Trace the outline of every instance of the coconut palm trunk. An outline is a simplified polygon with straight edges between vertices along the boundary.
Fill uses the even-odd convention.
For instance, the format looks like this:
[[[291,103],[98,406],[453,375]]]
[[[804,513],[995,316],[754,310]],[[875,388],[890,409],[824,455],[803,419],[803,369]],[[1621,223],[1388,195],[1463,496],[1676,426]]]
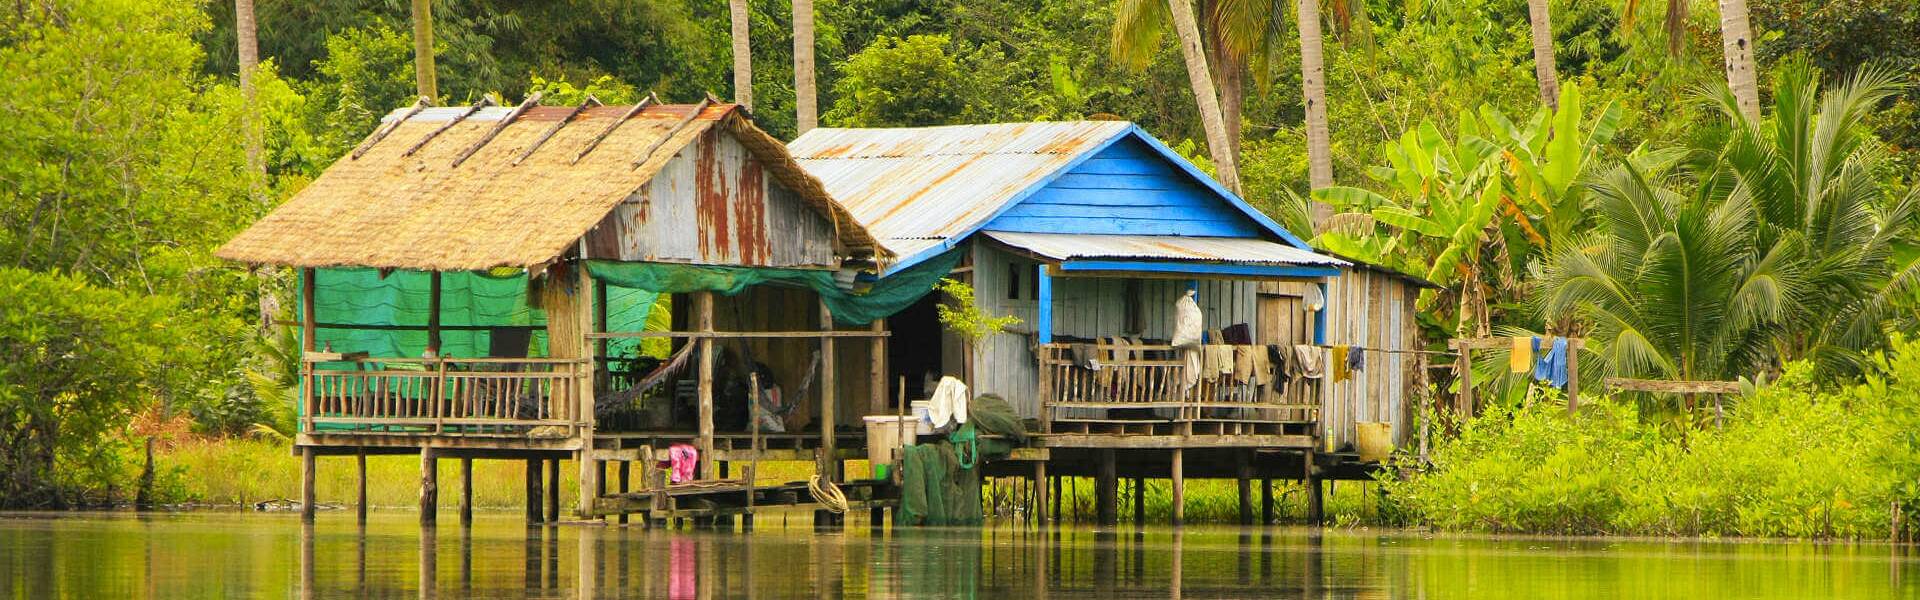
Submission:
[[[1190,0],[1168,0],[1175,31],[1179,39],[1182,53],[1191,88],[1195,96],[1208,143],[1209,152],[1214,162],[1218,179],[1237,195],[1241,191],[1232,144],[1222,114],[1217,92],[1208,65],[1207,55],[1202,46],[1201,36]]]
[[[1317,0],[1296,0],[1297,18],[1300,39],[1303,103],[1309,160],[1309,177],[1312,190],[1328,187],[1334,184],[1330,152],[1330,131],[1326,113],[1323,42]],[[1314,227],[1318,229],[1333,212],[1332,207],[1324,202],[1313,201],[1310,208],[1310,216]]]
[[[798,133],[803,134],[817,126],[818,116],[814,53],[815,43],[813,0],[793,0],[794,61],[796,125]]]
[[[1760,118],[1760,112],[1751,34],[1746,0],[1720,0],[1722,37],[1725,69],[1729,85],[1738,105],[1738,110],[1756,124]]]
[[[1550,0],[1528,0],[1531,35],[1536,74],[1543,103],[1550,108],[1557,109],[1557,101],[1559,94],[1550,15]]]
[[[431,10],[431,0],[412,0],[411,4],[415,58],[417,95],[428,98],[430,102],[437,101],[437,78],[433,45],[433,34]]]
[[[746,0],[729,0],[729,7],[733,63],[733,77],[735,102],[749,110],[753,108],[753,97],[751,68],[750,15]]]
[[[254,78],[259,62],[254,0],[235,0],[236,36],[240,87],[243,99],[242,120],[250,193],[255,202],[265,205],[269,203],[265,188],[265,177],[263,157],[263,140],[256,104],[257,88]],[[258,296],[259,331],[263,333],[270,331],[281,305],[267,272],[256,273],[263,280]]]

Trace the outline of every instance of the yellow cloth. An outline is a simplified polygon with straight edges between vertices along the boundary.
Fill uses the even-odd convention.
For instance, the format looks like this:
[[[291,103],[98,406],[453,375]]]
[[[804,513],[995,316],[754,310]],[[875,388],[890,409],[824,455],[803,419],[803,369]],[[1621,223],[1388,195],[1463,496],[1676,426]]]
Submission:
[[[1208,379],[1215,379],[1232,374],[1234,367],[1234,347],[1229,345],[1211,344],[1202,347],[1204,356],[1201,377]]]
[[[1344,345],[1336,345],[1331,347],[1328,359],[1330,363],[1329,367],[1332,373],[1332,381],[1336,383],[1350,380],[1351,374],[1348,368],[1347,358],[1350,348]]]
[[[1533,369],[1533,342],[1532,337],[1513,337],[1511,341],[1510,362],[1510,370],[1514,373],[1530,373]]]

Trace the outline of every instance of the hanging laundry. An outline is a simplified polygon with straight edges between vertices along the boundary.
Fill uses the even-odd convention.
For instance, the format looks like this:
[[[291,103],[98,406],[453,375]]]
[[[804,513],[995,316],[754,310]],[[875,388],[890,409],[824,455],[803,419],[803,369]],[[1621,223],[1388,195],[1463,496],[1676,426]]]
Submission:
[[[1534,352],[1539,343],[1538,338],[1526,336],[1511,337],[1510,363],[1509,367],[1512,373],[1526,373],[1533,370]]]
[[[1349,379],[1355,373],[1363,371],[1365,367],[1365,353],[1363,348],[1358,347],[1354,347],[1349,349],[1346,361],[1346,366],[1349,373]]]
[[[1231,374],[1232,381],[1241,384],[1253,384],[1255,380],[1254,367],[1254,353],[1250,347],[1245,345],[1231,345],[1233,356],[1233,368]]]
[[[1280,345],[1267,345],[1266,349],[1271,370],[1271,385],[1278,391],[1284,391],[1286,386],[1296,374],[1294,357],[1292,351],[1288,347]]]
[[[1250,328],[1247,323],[1239,323],[1221,330],[1221,343],[1240,345],[1251,344],[1252,340]]]
[[[1234,357],[1233,346],[1218,344],[1210,344],[1202,347],[1203,357],[1201,376],[1206,379],[1216,379],[1231,375],[1234,369]]]
[[[1088,370],[1100,370],[1101,364],[1097,357],[1094,344],[1086,343],[1077,343],[1070,345],[1069,350],[1073,364],[1077,367]]]
[[[1567,338],[1557,337],[1552,340],[1549,350],[1542,356],[1536,365],[1534,376],[1537,381],[1544,381],[1555,387],[1565,388],[1568,379],[1567,362],[1566,357],[1568,350]]]
[[[694,480],[694,471],[699,459],[699,452],[697,448],[691,445],[683,443],[677,443],[669,446],[669,475],[672,483],[684,483]]]
[[[968,417],[967,413],[968,393],[967,386],[956,378],[947,375],[941,379],[929,403],[928,417],[933,427],[937,429],[952,424],[966,424]]]
[[[1270,354],[1266,345],[1242,345],[1239,350],[1248,357],[1249,365],[1248,369],[1250,373],[1246,383],[1258,386],[1270,385],[1274,380]]]
[[[1325,354],[1324,350],[1317,346],[1306,344],[1298,344],[1293,347],[1295,358],[1294,366],[1299,377],[1310,379],[1321,379],[1325,373],[1325,366],[1324,362]]]
[[[1347,358],[1349,351],[1349,347],[1344,345],[1335,345],[1330,347],[1328,359],[1332,382],[1338,383],[1350,380],[1350,373],[1348,369]]]
[[[1182,389],[1183,393],[1196,385],[1205,370],[1202,363],[1202,357],[1203,351],[1198,346],[1189,346],[1180,350],[1183,363],[1182,376]]]
[[[1197,304],[1195,290],[1188,290],[1176,301],[1175,312],[1175,320],[1170,345],[1177,347],[1186,347],[1199,345],[1202,340],[1202,313]]]

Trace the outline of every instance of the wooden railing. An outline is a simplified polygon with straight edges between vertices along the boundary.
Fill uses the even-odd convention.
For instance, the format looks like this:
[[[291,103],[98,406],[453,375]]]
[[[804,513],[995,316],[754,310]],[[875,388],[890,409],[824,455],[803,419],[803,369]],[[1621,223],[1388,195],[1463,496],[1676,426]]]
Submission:
[[[416,432],[521,435],[541,427],[558,426],[566,429],[560,435],[572,435],[572,427],[582,422],[579,404],[587,362],[570,359],[367,359],[352,361],[336,361],[324,355],[310,356],[305,364],[304,432]]]
[[[1040,391],[1044,415],[1055,421],[1143,419],[1181,421],[1219,420],[1233,421],[1305,422],[1313,420],[1317,405],[1288,403],[1284,396],[1266,387],[1237,383],[1227,378],[1200,377],[1191,385],[1186,384],[1186,363],[1180,351],[1168,345],[1053,344],[1039,345]],[[1076,362],[1073,348],[1095,353],[1098,369],[1085,368]],[[1152,412],[1115,413],[1115,409],[1147,409]]]

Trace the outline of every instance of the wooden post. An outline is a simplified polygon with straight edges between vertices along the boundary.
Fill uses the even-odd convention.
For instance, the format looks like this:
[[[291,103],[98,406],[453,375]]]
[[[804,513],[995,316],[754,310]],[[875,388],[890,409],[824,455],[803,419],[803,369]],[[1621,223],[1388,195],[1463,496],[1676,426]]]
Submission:
[[[697,384],[697,426],[699,457],[699,479],[710,480],[715,476],[713,456],[714,448],[714,339],[709,336],[696,340],[699,346],[699,364]],[[701,332],[714,332],[714,297],[711,291],[695,292],[695,310],[696,328]]]
[[[1271,525],[1274,521],[1274,512],[1273,483],[1271,478],[1262,478],[1261,483],[1262,520],[1261,525]]]
[[[631,461],[621,460],[618,464],[617,474],[618,484],[618,492],[624,495],[630,491],[630,473]],[[623,525],[629,523],[629,517],[628,513],[623,511],[618,516],[617,522]]]
[[[1049,498],[1047,464],[1045,460],[1034,460],[1033,488],[1035,520],[1037,524],[1044,524],[1048,522],[1046,509]]]
[[[420,524],[424,526],[431,526],[437,523],[438,488],[437,455],[434,448],[428,447],[423,447],[420,454],[421,460],[421,481],[419,495]]]
[[[1579,399],[1579,387],[1578,358],[1584,345],[1583,340],[1579,339],[1570,339],[1568,345],[1568,353],[1566,357],[1566,367],[1568,371],[1567,388],[1567,408],[1569,416],[1573,416],[1577,410]]]
[[[442,296],[442,272],[433,270],[430,274],[430,286],[429,309],[427,327],[428,338],[427,343],[429,349],[436,357],[442,355],[441,318]]]
[[[529,525],[539,523],[544,520],[544,511],[542,505],[544,494],[542,489],[544,460],[539,458],[528,458],[525,463],[526,521]]]
[[[871,337],[870,348],[871,357],[869,406],[868,415],[886,415],[888,359],[887,338],[882,336]],[[876,333],[887,331],[887,324],[884,318],[877,318],[870,325],[870,330]]]
[[[1118,517],[1117,499],[1118,481],[1115,449],[1101,449],[1099,453],[1096,476],[1096,520],[1101,525],[1117,525]]]
[[[1238,497],[1239,523],[1244,526],[1253,524],[1253,504],[1251,484],[1251,461],[1248,455],[1249,451],[1235,451],[1236,479]]]
[[[1171,476],[1171,523],[1177,527],[1183,525],[1184,519],[1184,449],[1175,447],[1172,451],[1170,470]]]
[[[1308,498],[1307,517],[1309,522],[1314,525],[1320,525],[1323,521],[1323,492],[1321,482],[1315,470],[1314,450],[1308,449],[1304,454],[1304,459],[1302,480],[1307,489]]]
[[[462,488],[459,508],[460,512],[460,522],[463,527],[471,526],[473,518],[473,458],[463,456],[460,460],[460,467]]]
[[[1457,345],[1458,359],[1456,365],[1459,391],[1457,410],[1461,419],[1470,418],[1475,414],[1471,353],[1472,349],[1470,344],[1462,342]]]
[[[316,487],[316,454],[313,446],[301,447],[302,467],[301,518],[304,523],[312,523],[315,517]]]
[[[821,428],[821,443],[819,453],[819,472],[824,481],[838,483],[840,467],[836,452],[836,438],[835,434],[837,401],[836,350],[833,336],[821,337],[821,404],[820,408]],[[819,331],[834,331],[834,324],[830,308],[822,300],[819,304]],[[827,517],[831,522],[833,518],[829,512]]]
[[[560,489],[561,476],[560,472],[561,462],[558,458],[549,459],[546,469],[547,483],[545,487],[546,497],[544,504],[546,514],[545,521],[550,522],[558,522],[560,513]]]
[[[366,522],[369,508],[368,502],[367,484],[368,480],[367,459],[364,447],[360,447],[356,455],[356,459],[358,475],[357,482],[357,521],[362,524]]]
[[[595,383],[597,376],[599,343],[586,335],[599,332],[599,317],[598,287],[592,279],[586,264],[587,248],[583,237],[579,243],[579,258],[573,270],[575,296],[580,300],[574,304],[575,312],[570,317],[577,319],[579,336],[569,342],[577,345],[575,356],[584,358],[583,362],[573,366],[576,401],[575,421],[579,424],[581,445],[576,454],[576,461],[579,468],[576,513],[579,518],[594,518],[598,516],[597,502],[605,492],[603,463],[593,458],[596,424],[595,403]]]
[[[1133,484],[1133,515],[1135,527],[1140,527],[1144,526],[1145,520],[1145,495],[1146,489],[1144,485],[1145,478],[1135,476],[1132,480]]]
[[[314,352],[317,348],[317,329],[315,311],[315,298],[316,268],[305,268],[301,270],[303,283],[301,287],[302,301],[301,320],[302,352]],[[314,431],[312,421],[314,410],[313,365],[305,360],[303,356],[300,362],[303,383],[299,415],[306,422],[302,432]]]

